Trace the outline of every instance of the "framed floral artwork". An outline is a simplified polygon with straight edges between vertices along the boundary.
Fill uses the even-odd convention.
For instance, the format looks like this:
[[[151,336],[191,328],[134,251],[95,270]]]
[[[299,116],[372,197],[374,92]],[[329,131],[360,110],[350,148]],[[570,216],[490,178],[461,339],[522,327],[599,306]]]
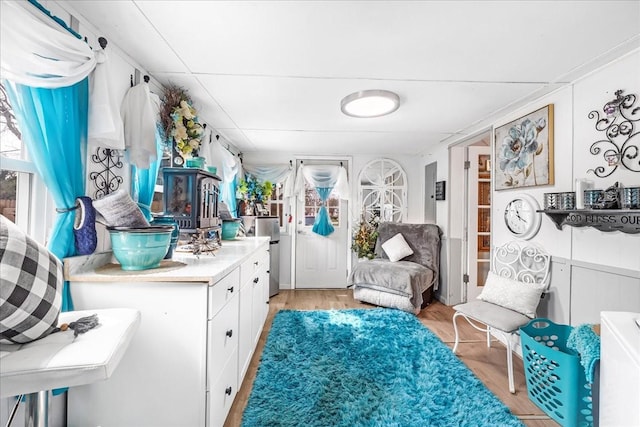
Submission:
[[[554,165],[553,142],[554,129],[553,122],[553,103],[494,129],[495,159],[494,163],[495,190],[499,190],[546,185],[552,185],[554,181]]]

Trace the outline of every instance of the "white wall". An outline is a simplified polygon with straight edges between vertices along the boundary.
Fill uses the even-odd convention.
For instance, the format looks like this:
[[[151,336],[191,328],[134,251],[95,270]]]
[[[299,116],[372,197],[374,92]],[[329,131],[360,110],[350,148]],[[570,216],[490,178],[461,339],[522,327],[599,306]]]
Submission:
[[[550,103],[554,104],[555,113],[554,122],[555,185],[518,190],[496,191],[492,199],[495,207],[492,225],[494,244],[500,244],[511,239],[499,215],[512,197],[519,192],[525,192],[535,197],[543,207],[543,193],[573,191],[575,179],[585,178],[594,181],[595,188],[605,188],[617,182],[630,186],[640,186],[640,173],[620,168],[607,178],[600,178],[587,171],[605,163],[602,156],[593,155],[588,151],[592,143],[603,138],[602,133],[595,130],[595,121],[588,118],[588,114],[593,110],[601,111],[604,104],[613,98],[615,90],[622,88],[627,93],[634,93],[640,96],[640,51],[635,51],[592,74],[523,108],[513,112],[494,124],[499,126]],[[574,260],[640,271],[640,234],[626,234],[619,232],[605,233],[589,227],[579,228],[565,226],[562,230],[558,230],[548,217],[544,216],[540,231],[532,240],[546,248],[552,255]],[[635,105],[640,106],[640,98]]]
[[[605,163],[601,154],[597,156],[589,154],[589,148],[593,142],[604,138],[603,133],[595,130],[595,121],[588,118],[588,114],[593,110],[601,111],[604,103],[614,98],[614,91],[624,88],[625,94],[633,93],[638,98],[634,106],[640,108],[640,50],[611,64],[599,73],[595,73],[577,82],[574,87],[574,169],[573,178],[586,178],[595,182],[595,188],[606,188],[618,181],[625,186],[640,186],[640,173],[619,168],[608,178],[598,178],[592,173],[585,172]],[[590,262],[640,271],[640,234],[624,235],[619,232],[603,233],[591,228],[574,228],[571,234],[572,239],[573,259],[586,262]],[[637,148],[640,143],[640,139],[637,133],[640,132],[640,121],[635,121],[636,136],[634,140]],[[636,169],[640,166],[639,159],[635,159]],[[635,114],[637,120],[640,114]]]
[[[607,178],[599,178],[588,170],[604,164],[602,155],[597,156],[590,153],[589,148],[596,140],[603,139],[602,132],[595,131],[595,120],[587,118],[592,109],[601,111],[604,104],[614,98],[614,91],[624,88],[625,94],[633,93],[639,98],[635,105],[640,108],[640,50],[635,50],[592,73],[554,92],[485,125],[497,127],[549,104],[554,104],[554,140],[555,180],[554,185],[492,192],[492,237],[494,246],[514,239],[505,227],[502,214],[507,203],[517,194],[526,193],[535,197],[542,208],[544,193],[574,191],[576,178],[593,180],[596,188],[605,188],[617,182],[627,186],[640,186],[640,173],[620,168]],[[618,231],[607,233],[589,227],[579,228],[566,226],[559,231],[549,218],[543,215],[540,232],[530,240],[542,246],[555,257],[565,259],[568,266],[561,276],[564,283],[553,285],[562,287],[558,293],[571,300],[558,303],[567,307],[555,312],[564,312],[562,320],[567,322],[588,321],[595,323],[599,321],[598,312],[603,309],[640,311],[640,234],[626,234]],[[424,154],[422,159],[423,165],[437,159],[439,180],[448,174],[448,162],[445,157],[448,147],[441,145]],[[582,286],[574,278],[586,276],[578,268],[589,268],[592,277],[608,276],[597,285]],[[457,212],[449,212],[450,203],[446,204],[443,218],[438,210],[438,222],[446,231],[448,239],[454,235],[453,230],[447,230],[446,215],[455,216]],[[608,284],[618,282],[620,274],[624,283],[620,288],[607,288]],[[591,299],[601,301],[599,305],[586,303],[587,288]],[[635,133],[640,130],[640,122],[635,122]],[[638,144],[637,135],[634,141]]]

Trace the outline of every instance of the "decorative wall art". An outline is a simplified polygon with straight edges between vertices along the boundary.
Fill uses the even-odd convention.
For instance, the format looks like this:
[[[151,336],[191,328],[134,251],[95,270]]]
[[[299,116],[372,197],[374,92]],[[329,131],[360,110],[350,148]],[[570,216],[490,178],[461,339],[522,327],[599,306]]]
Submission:
[[[602,156],[605,165],[590,169],[586,172],[593,172],[598,178],[608,177],[620,167],[635,172],[640,172],[640,132],[635,131],[635,123],[640,121],[640,106],[634,107],[636,100],[636,94],[629,94],[623,95],[623,90],[616,90],[614,99],[606,103],[603,108],[604,116],[597,109],[590,112],[587,118],[596,120],[595,129],[600,132],[604,132],[604,138],[592,143],[590,147],[590,153],[596,156]]]
[[[553,121],[553,103],[495,129],[495,151],[496,161],[494,161],[495,189],[500,190],[533,186],[550,185],[554,184]]]

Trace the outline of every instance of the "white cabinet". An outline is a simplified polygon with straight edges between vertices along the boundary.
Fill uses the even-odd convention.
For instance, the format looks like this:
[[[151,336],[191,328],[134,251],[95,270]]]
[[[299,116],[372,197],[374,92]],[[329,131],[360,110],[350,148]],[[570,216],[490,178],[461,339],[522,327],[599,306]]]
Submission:
[[[244,262],[240,268],[240,275],[242,283],[240,290],[240,320],[239,325],[241,338],[239,344],[239,361],[238,384],[240,386],[247,370],[268,313],[269,287],[269,277],[268,273],[269,263],[269,255],[267,251],[255,253],[253,257]]]
[[[209,344],[207,350],[207,409],[208,419],[207,426],[221,426],[224,422],[239,387],[237,375],[237,362],[239,335],[238,321],[239,313],[239,299],[238,292],[239,275],[237,268],[220,282],[210,288],[210,294],[216,293],[214,290],[222,285],[226,295],[231,296],[218,312],[214,312],[208,321],[208,338]],[[210,304],[215,305],[220,300],[210,299]]]
[[[67,416],[69,426],[131,427],[222,426],[243,379],[244,371],[240,371],[242,358],[251,357],[265,318],[268,288],[268,279],[261,276],[268,268],[268,242],[263,238],[253,240],[226,243],[216,255],[179,259],[188,265],[176,270],[156,273],[123,273],[112,276],[96,273],[94,264],[78,257],[65,260],[65,267],[76,309],[131,307],[140,310],[142,317],[140,327],[121,363],[109,381],[69,389]],[[80,259],[85,266],[78,269],[69,266]],[[242,279],[248,291],[245,296],[241,291]],[[243,273],[244,265],[253,266]],[[260,299],[253,296],[260,291]]]

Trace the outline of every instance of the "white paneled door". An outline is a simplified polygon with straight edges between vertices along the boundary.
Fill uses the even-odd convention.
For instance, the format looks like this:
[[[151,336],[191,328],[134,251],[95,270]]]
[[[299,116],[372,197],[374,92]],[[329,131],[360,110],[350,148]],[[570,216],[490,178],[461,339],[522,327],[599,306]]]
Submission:
[[[314,187],[306,183],[304,201],[297,198],[297,211],[295,265],[295,287],[304,289],[335,288],[345,288],[347,276],[348,236],[348,201],[339,199],[333,191],[327,201],[327,207],[330,221],[334,227],[334,232],[327,236],[318,235],[311,230],[322,203]],[[340,165],[341,161],[320,161],[304,160],[304,164],[333,164]]]

